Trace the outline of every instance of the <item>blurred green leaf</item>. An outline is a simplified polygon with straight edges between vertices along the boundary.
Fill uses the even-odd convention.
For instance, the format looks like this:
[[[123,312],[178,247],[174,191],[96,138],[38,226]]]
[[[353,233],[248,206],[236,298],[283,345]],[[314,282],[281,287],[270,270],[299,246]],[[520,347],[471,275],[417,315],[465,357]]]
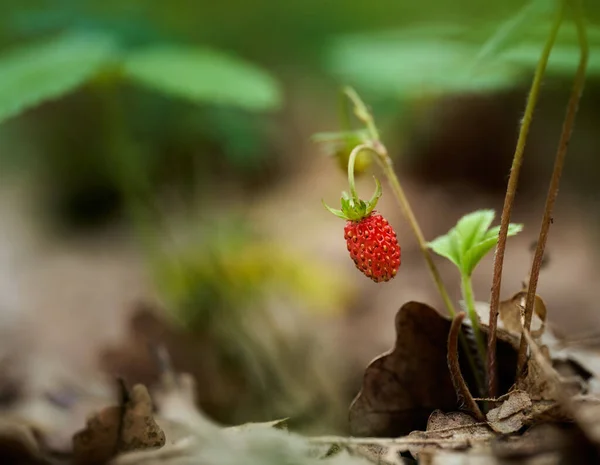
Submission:
[[[498,29],[482,46],[475,60],[475,66],[480,62],[489,57],[494,55],[505,46],[506,43],[517,34],[525,31],[530,25],[534,16],[553,11],[556,6],[556,0],[529,0],[527,4],[512,17],[503,23]]]
[[[532,73],[538,61],[549,30],[552,11],[550,7],[554,2],[550,0],[535,0],[529,8],[504,21],[495,21],[479,24],[475,27],[453,23],[430,23],[391,32],[340,36],[330,44],[325,56],[329,70],[341,79],[352,83],[371,93],[406,98],[425,93],[437,94],[467,92],[486,92],[500,90],[511,87]],[[549,75],[572,75],[577,67],[579,52],[576,31],[573,23],[567,20],[562,26],[550,59],[547,70]],[[590,48],[589,75],[600,74],[600,26],[589,23],[587,29]]]
[[[473,70],[471,65],[478,48],[474,44],[438,37],[432,33],[430,37],[422,36],[413,37],[403,34],[377,34],[351,37],[340,39],[332,45],[327,58],[330,70],[342,79],[347,80],[370,92],[387,95],[395,95],[402,98],[421,93],[438,92],[487,91],[510,86],[519,75],[519,70],[510,64],[494,62]]]
[[[125,76],[136,82],[159,91],[195,102],[224,104],[238,106],[252,110],[265,110],[278,108],[281,98],[278,82],[267,73],[254,65],[232,56],[214,50],[202,48],[189,48],[170,46],[158,46],[131,53],[126,57],[124,65]]]
[[[110,61],[116,47],[110,36],[95,34],[69,33],[52,40],[14,49],[0,57],[0,122],[48,99],[57,98],[75,89]]]

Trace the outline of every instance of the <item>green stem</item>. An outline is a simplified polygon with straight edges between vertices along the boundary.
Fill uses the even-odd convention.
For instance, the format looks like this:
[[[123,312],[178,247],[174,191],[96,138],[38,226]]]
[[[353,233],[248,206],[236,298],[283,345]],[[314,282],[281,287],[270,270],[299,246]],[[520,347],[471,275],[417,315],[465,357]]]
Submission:
[[[517,376],[522,376],[527,359],[526,355],[527,343],[525,336],[525,330],[529,332],[534,309],[537,286],[550,226],[552,222],[552,213],[557,196],[567,150],[572,133],[580,99],[583,91],[589,54],[589,47],[580,0],[571,0],[576,24],[580,49],[580,58],[578,67],[570,96],[557,150],[553,171],[548,192],[541,226],[531,270],[526,300],[524,320],[524,332],[521,339],[518,357]]]
[[[508,182],[501,218],[499,236],[494,259],[492,284],[490,302],[489,327],[487,360],[488,382],[488,392],[490,397],[497,397],[496,337],[503,263],[510,220],[518,183],[518,178],[520,173],[526,141],[532,121],[534,112],[541,89],[542,81],[546,69],[550,54],[555,42],[564,14],[564,1],[561,6],[552,25],[551,29],[537,66],[529,93],[524,115],[519,133]]]
[[[356,159],[360,152],[369,148],[365,145],[357,145],[352,151],[349,157],[348,166],[348,179],[350,191],[351,196],[353,201],[357,204],[359,200],[355,184],[354,170]]]
[[[359,120],[363,121],[367,128],[372,140],[379,142],[380,140],[379,133],[375,124],[374,119],[364,103],[354,89],[350,87],[345,87],[344,92],[353,103],[354,107],[355,114]]]
[[[472,284],[472,280],[470,275],[465,275],[461,273],[461,287],[464,301],[466,305],[468,315],[471,322],[479,356],[482,362],[486,360],[486,351],[485,342],[480,328],[479,319],[475,307],[474,294]]]
[[[348,99],[344,90],[341,90],[339,98],[339,116],[342,128],[345,131],[351,131],[351,124],[349,107],[348,103]]]

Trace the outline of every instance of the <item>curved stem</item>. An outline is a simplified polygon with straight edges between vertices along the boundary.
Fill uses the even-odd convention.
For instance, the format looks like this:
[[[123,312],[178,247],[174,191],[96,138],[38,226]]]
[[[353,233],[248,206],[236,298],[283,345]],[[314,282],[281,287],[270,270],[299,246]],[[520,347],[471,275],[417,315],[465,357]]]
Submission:
[[[480,329],[479,318],[476,312],[475,307],[474,292],[473,292],[471,276],[465,275],[461,275],[461,287],[463,296],[466,306],[468,315],[471,322],[479,356],[483,362],[486,360],[486,351],[484,339]]]
[[[360,152],[369,148],[367,145],[362,144],[355,147],[351,152],[348,163],[348,179],[351,197],[355,204],[358,203],[359,199],[356,188],[355,183],[354,171],[356,159]]]
[[[452,321],[447,343],[447,362],[451,378],[457,397],[458,403],[463,405],[476,417],[478,421],[485,421],[485,417],[470,392],[461,372],[458,354],[458,343],[462,322],[465,316],[465,312],[459,312],[454,317]]]
[[[561,175],[578,108],[579,102],[583,91],[589,54],[589,48],[580,0],[571,0],[576,24],[580,49],[580,58],[566,113],[555,159],[554,167],[546,200],[545,208],[532,266],[526,300],[524,326],[526,331],[530,330],[535,301],[536,291],[549,230],[552,220],[553,209],[558,193]],[[517,377],[522,373],[526,362],[527,339],[522,334],[518,358]]]
[[[526,107],[520,130],[511,168],[501,219],[499,237],[495,252],[490,303],[489,330],[487,358],[488,382],[489,396],[495,397],[497,389],[496,370],[496,336],[502,274],[502,270],[511,213],[517,189],[519,173],[521,168],[526,141],[541,88],[542,80],[546,69],[550,54],[556,39],[564,14],[564,2],[563,0],[553,23],[547,40],[538,63],[530,90]]]

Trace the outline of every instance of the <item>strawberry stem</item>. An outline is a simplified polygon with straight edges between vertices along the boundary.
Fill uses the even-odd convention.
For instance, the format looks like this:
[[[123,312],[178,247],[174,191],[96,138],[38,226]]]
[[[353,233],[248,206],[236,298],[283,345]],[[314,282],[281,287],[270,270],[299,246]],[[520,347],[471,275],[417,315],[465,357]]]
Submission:
[[[348,163],[348,181],[350,190],[351,198],[355,203],[358,203],[360,199],[359,198],[356,189],[355,183],[354,170],[356,159],[359,153],[367,148],[365,145],[357,145],[351,152]]]
[[[472,328],[477,347],[477,351],[482,362],[486,360],[486,351],[485,342],[480,328],[479,319],[475,307],[474,295],[471,276],[467,275],[461,273],[461,285],[463,297]]]
[[[404,215],[410,226],[417,240],[421,252],[425,260],[438,291],[452,319],[457,314],[451,299],[444,285],[440,274],[434,262],[429,248],[416,218],[393,167],[393,163],[387,149],[381,141],[372,115],[356,91],[350,87],[345,87],[344,92],[353,103],[355,116],[364,123],[371,138],[368,144],[363,144],[355,149],[357,154],[366,148],[372,153],[384,172]],[[464,334],[460,333],[460,341],[467,358],[479,392],[483,394],[485,387],[485,381]]]

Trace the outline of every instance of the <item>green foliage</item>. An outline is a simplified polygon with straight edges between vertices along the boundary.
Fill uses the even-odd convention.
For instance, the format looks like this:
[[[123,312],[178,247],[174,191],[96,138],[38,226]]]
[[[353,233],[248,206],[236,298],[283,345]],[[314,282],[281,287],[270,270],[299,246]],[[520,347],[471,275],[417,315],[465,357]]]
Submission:
[[[47,100],[59,97],[74,90],[110,61],[115,51],[115,44],[108,35],[72,33],[50,40],[17,49],[0,56],[0,121],[15,115]]]
[[[238,106],[255,110],[274,109],[280,104],[280,93],[277,83],[270,75],[249,63],[214,50],[200,48],[165,46],[159,46],[134,52],[127,55],[124,62],[124,75],[133,81],[170,95],[196,102],[210,102]]]
[[[328,69],[343,80],[352,82],[364,89],[385,96],[394,95],[404,99],[423,93],[487,92],[505,89],[513,86],[531,74],[536,65],[548,33],[556,2],[547,0],[535,0],[508,18],[481,22],[475,25],[456,22],[428,22],[416,26],[412,25],[397,31],[340,36],[330,44],[325,57]],[[557,76],[572,76],[577,66],[579,51],[575,26],[571,21],[564,21],[547,67],[547,74]],[[600,25],[588,24],[588,36],[591,48],[588,75],[600,75]]]
[[[499,226],[490,228],[495,215],[494,210],[479,210],[464,216],[458,221],[457,225],[446,234],[437,238],[427,245],[439,255],[448,259],[456,265],[463,276],[471,276],[474,270],[483,257],[494,248],[498,240]],[[509,224],[508,236],[513,236],[522,230],[522,224]]]
[[[277,81],[267,73],[251,64],[218,51],[197,48],[175,47],[148,47],[127,53],[120,49],[115,38],[108,34],[94,33],[67,33],[52,39],[14,49],[0,57],[0,121],[15,115],[47,100],[60,97],[72,91],[103,71],[114,71],[109,76],[117,79],[124,77],[165,94],[186,99],[194,103],[207,103],[226,104],[249,110],[264,110],[276,108],[280,102],[280,92]]]

